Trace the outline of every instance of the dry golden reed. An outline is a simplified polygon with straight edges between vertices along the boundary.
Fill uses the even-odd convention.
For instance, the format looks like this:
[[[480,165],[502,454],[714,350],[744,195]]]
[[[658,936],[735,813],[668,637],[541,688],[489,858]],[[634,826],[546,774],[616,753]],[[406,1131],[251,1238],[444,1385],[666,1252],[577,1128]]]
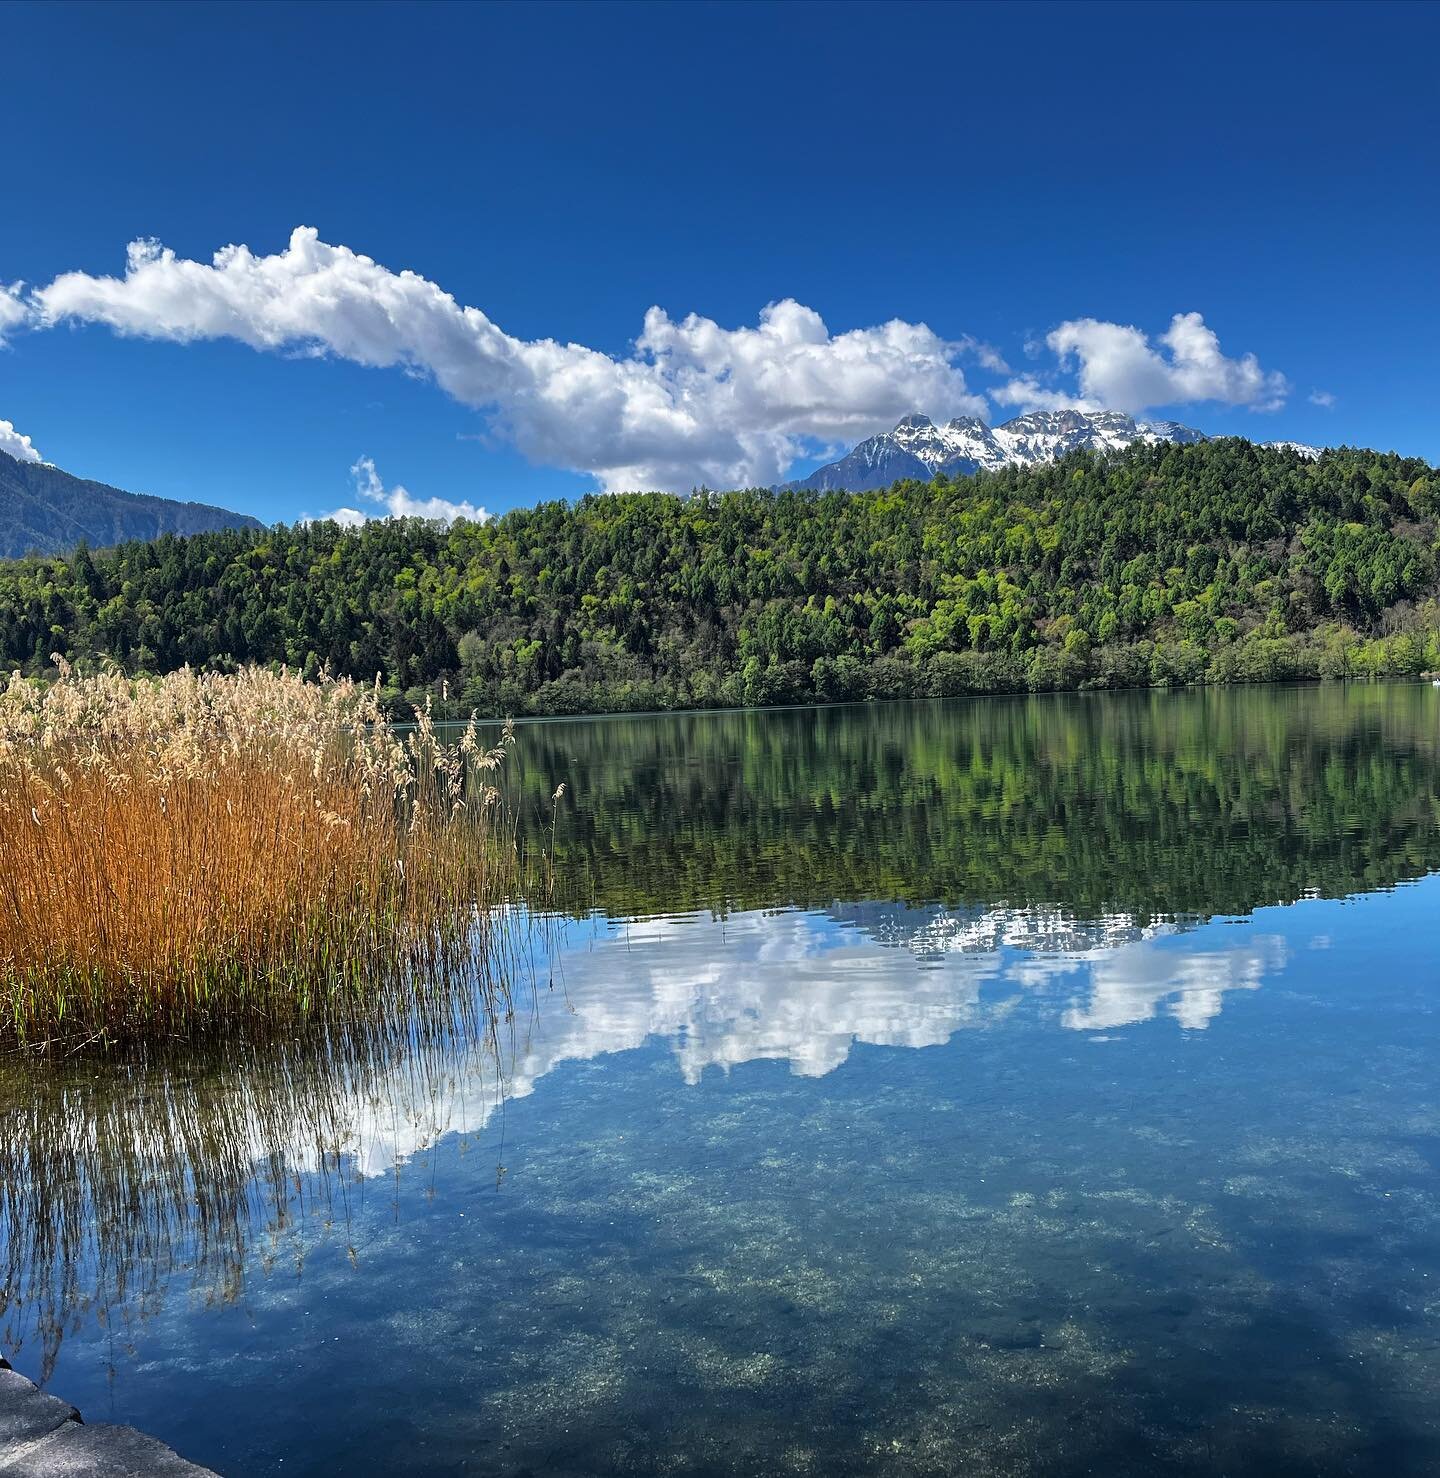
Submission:
[[[231,675],[177,673],[157,680],[75,675],[62,665],[60,681],[41,687],[14,674],[0,691],[0,1041],[30,1045],[190,1036],[217,1026],[276,1025],[387,995],[393,1000],[484,957],[494,909],[513,886],[515,852],[491,782],[512,736],[486,749],[473,722],[456,744],[441,743],[425,712],[404,739],[386,725],[375,692],[348,681],[306,682],[289,673],[250,669]]]

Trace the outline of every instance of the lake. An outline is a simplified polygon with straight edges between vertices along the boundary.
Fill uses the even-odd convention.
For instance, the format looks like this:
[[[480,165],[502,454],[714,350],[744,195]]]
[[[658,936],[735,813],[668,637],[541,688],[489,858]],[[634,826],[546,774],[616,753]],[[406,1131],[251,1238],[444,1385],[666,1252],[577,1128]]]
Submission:
[[[1440,690],[1395,685],[1085,695],[560,722],[522,726],[510,786],[526,830],[551,854],[553,891],[514,903],[510,1009],[490,1023],[466,1006],[330,1041],[242,1045],[130,1063],[0,1064],[1,1348],[93,1420],[129,1421],[224,1474],[1419,1474],[1440,1471],[1440,927]]]

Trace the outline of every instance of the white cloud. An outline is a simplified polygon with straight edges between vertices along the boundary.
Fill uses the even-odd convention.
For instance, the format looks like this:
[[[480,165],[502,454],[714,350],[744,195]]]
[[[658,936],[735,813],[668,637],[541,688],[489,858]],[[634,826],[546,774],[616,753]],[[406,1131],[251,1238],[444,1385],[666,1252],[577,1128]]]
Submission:
[[[1040,410],[1058,410],[1071,409],[1091,411],[1103,408],[1098,402],[1073,394],[1041,385],[1035,377],[1026,375],[1016,378],[992,391],[991,395],[999,404],[1015,408],[1022,413]]]
[[[481,524],[491,517],[485,509],[467,501],[453,502],[438,498],[416,499],[400,484],[386,489],[372,458],[362,455],[350,469],[356,492],[362,500],[375,506],[377,511],[367,512],[358,508],[342,507],[320,516],[348,528],[357,528],[374,519],[415,517],[449,524],[460,518]]]
[[[505,1073],[505,1095],[496,1091],[493,1056],[481,1052],[441,1083],[415,1076],[412,1062],[389,1083],[376,1085],[340,1119],[342,1148],[364,1174],[384,1174],[448,1132],[476,1132],[505,1101],[527,1097],[560,1066],[636,1049],[653,1040],[668,1041],[684,1082],[699,1085],[708,1069],[727,1071],[760,1061],[784,1062],[795,1076],[819,1078],[840,1069],[858,1044],[922,1049],[1003,1020],[1023,991],[1050,992],[1036,1018],[1087,1034],[1151,1020],[1163,1009],[1185,1030],[1204,1030],[1222,1010],[1227,992],[1257,989],[1288,960],[1284,939],[1269,935],[1226,949],[1157,947],[1147,927],[1114,922],[1110,929],[1067,921],[1059,910],[997,910],[979,917],[935,910],[900,918],[896,933],[880,937],[865,926],[841,928],[821,914],[784,910],[715,916],[589,921],[560,928],[550,966],[565,986],[563,1010],[537,1005]],[[299,1153],[314,1153],[312,1133]]]
[[[997,374],[1011,374],[1010,367],[997,348],[988,343],[966,335],[956,342],[956,347],[965,353],[972,355],[984,369]]]
[[[29,436],[19,433],[9,420],[0,419],[0,450],[20,461],[38,462],[42,460],[40,453],[34,446]]]
[[[313,228],[301,227],[281,252],[260,256],[241,244],[225,247],[208,262],[185,259],[151,239],[132,243],[120,278],[71,271],[21,298],[19,287],[0,289],[0,328],[29,319],[38,328],[69,321],[105,324],[118,333],[177,341],[230,338],[262,351],[326,355],[430,377],[455,400],[487,413],[491,426],[534,461],[591,474],[606,489],[725,487],[775,482],[801,457],[860,440],[919,410],[938,420],[988,413],[985,399],[968,385],[960,361],[968,357],[992,375],[1011,374],[996,349],[968,336],[945,340],[924,324],[899,320],[833,334],[817,312],[789,298],[765,306],[754,325],[730,329],[696,313],[677,320],[651,306],[631,351],[621,356],[551,339],[523,341],[414,271],[395,272],[348,248],[324,243]],[[1199,313],[1181,313],[1153,343],[1139,328],[1087,318],[1062,322],[1044,341],[1064,370],[1078,370],[1075,391],[1056,387],[1053,373],[1024,374],[1001,385],[993,397],[1002,406],[1131,410],[1209,400],[1266,411],[1279,408],[1291,388],[1284,375],[1262,369],[1252,353],[1229,359]]]
[[[4,344],[8,333],[25,324],[31,318],[31,310],[23,296],[23,283],[8,284],[0,283],[0,345]]]
[[[1174,924],[1141,925],[1122,916],[1091,923],[1068,919],[1061,909],[999,909],[984,913],[880,908],[870,924],[790,909],[619,920],[595,914],[582,921],[558,922],[533,962],[564,983],[563,994],[541,992],[494,1052],[467,1036],[436,1056],[402,1054],[391,1069],[343,1064],[323,1100],[326,1122],[304,1122],[280,1145],[271,1132],[284,1116],[261,1115],[250,1101],[237,1101],[232,1139],[258,1159],[282,1151],[294,1168],[314,1168],[319,1151],[342,1156],[363,1176],[386,1175],[448,1134],[476,1134],[509,1101],[524,1099],[563,1066],[666,1041],[684,1082],[698,1086],[711,1068],[726,1072],[757,1062],[784,1062],[795,1076],[820,1078],[843,1067],[858,1044],[919,1050],[944,1044],[958,1032],[999,1025],[1030,991],[1038,997],[1026,1020],[1087,1033],[1110,1031],[1168,1014],[1184,1030],[1204,1030],[1223,1010],[1230,992],[1256,990],[1288,966],[1289,948],[1281,936],[1259,936],[1238,945],[1213,948],[1202,934],[1185,941]],[[519,950],[537,942],[523,914],[515,913]]]
[[[1091,961],[1089,998],[1068,1010],[1062,1023],[1071,1030],[1101,1030],[1151,1019],[1164,1001],[1171,1015],[1187,1030],[1203,1030],[1220,1014],[1226,992],[1259,989],[1266,975],[1283,970],[1288,958],[1288,947],[1281,936],[1258,936],[1250,943],[1225,949],[1176,953],[1148,944],[1135,945]]]
[[[1283,374],[1262,369],[1253,353],[1230,359],[1221,352],[1218,338],[1197,312],[1176,314],[1155,347],[1139,328],[1087,318],[1063,322],[1047,336],[1047,344],[1067,369],[1077,363],[1080,397],[1107,408],[1137,413],[1151,407],[1210,400],[1266,412],[1281,408],[1291,386]]]
[[[320,521],[334,522],[343,528],[354,529],[361,527],[370,521],[370,515],[359,510],[347,507],[341,507],[322,515]],[[307,518],[301,521],[307,523],[311,521]]]
[[[756,326],[728,329],[695,313],[677,322],[652,306],[631,355],[619,359],[575,343],[519,340],[413,271],[394,272],[346,247],[324,244],[313,228],[299,228],[284,251],[259,257],[244,246],[227,246],[208,264],[178,257],[152,240],[132,243],[123,278],[67,272],[31,295],[39,323],[47,326],[68,320],[106,324],[116,332],[179,341],[228,336],[259,350],[328,353],[368,366],[393,366],[428,375],[455,400],[491,412],[497,425],[532,460],[591,473],[607,488],[684,488],[698,482],[726,486],[773,482],[815,442],[858,440],[918,409],[938,418],[985,412],[984,400],[971,392],[955,360],[966,350],[998,363],[998,355],[969,341],[950,343],[924,325],[897,321],[832,335],[817,312],[789,299],[765,307]]]
[[[1318,388],[1311,392],[1308,398],[1311,403],[1319,407],[1327,409],[1335,407],[1337,397],[1332,393]]]

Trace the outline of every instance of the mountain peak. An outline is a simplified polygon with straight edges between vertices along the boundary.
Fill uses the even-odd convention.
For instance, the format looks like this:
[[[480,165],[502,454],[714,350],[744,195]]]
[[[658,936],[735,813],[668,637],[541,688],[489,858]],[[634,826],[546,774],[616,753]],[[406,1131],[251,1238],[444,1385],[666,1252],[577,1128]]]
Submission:
[[[881,487],[903,478],[930,479],[937,475],[964,476],[1009,465],[1039,465],[1080,447],[1106,452],[1119,451],[1137,441],[1185,444],[1207,439],[1202,432],[1171,422],[1139,423],[1122,411],[1088,411],[1068,408],[1028,412],[992,429],[977,417],[955,417],[940,428],[927,416],[916,413],[900,419],[893,431],[867,438],[843,458],[788,486],[807,489],[857,491]]]

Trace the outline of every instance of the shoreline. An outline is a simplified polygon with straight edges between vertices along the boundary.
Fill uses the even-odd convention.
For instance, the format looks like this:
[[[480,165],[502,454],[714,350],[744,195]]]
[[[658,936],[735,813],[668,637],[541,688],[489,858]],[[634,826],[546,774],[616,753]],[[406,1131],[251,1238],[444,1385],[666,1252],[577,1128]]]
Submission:
[[[718,705],[639,709],[610,709],[571,713],[537,713],[502,716],[477,713],[474,720],[480,727],[530,726],[622,720],[827,711],[990,700],[1022,700],[1052,698],[1092,699],[1105,696],[1223,692],[1259,689],[1303,689],[1319,687],[1420,687],[1440,685],[1433,673],[1413,675],[1374,675],[1338,677],[1308,676],[1281,677],[1259,680],[1201,680],[1180,684],[1082,685],[1065,687],[992,689],[940,694],[917,694],[889,697],[825,699],[779,703]],[[472,720],[469,714],[462,717],[431,716],[435,729],[464,728]],[[418,727],[414,721],[397,720],[388,724],[392,732],[405,733]]]
[[[126,1425],[103,1423],[87,1424],[75,1407],[43,1391],[0,1355],[0,1474],[23,1474],[32,1478],[131,1478],[219,1478],[213,1471],[187,1461],[162,1442]]]

